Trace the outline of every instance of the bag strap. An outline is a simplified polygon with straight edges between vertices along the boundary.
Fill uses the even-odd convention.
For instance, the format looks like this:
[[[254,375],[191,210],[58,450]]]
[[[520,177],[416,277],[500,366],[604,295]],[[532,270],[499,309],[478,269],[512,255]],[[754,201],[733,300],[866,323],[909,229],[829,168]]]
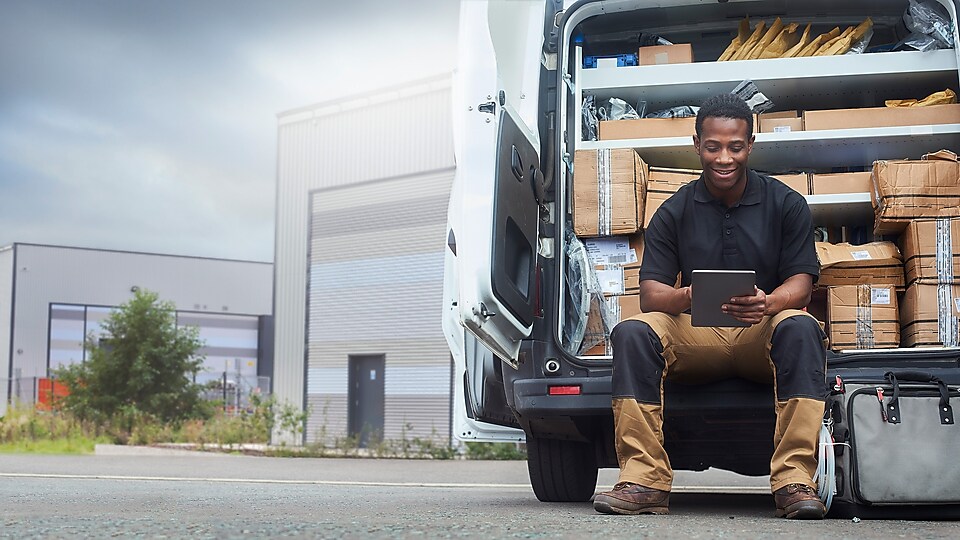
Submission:
[[[923,383],[933,383],[937,385],[940,395],[938,411],[942,425],[954,425],[954,420],[952,408],[949,402],[949,389],[943,380],[929,373],[914,371],[901,371],[895,372],[891,371],[885,373],[884,377],[892,385],[892,396],[887,408],[887,422],[895,424],[902,422],[899,406],[899,395],[900,391],[899,380]]]

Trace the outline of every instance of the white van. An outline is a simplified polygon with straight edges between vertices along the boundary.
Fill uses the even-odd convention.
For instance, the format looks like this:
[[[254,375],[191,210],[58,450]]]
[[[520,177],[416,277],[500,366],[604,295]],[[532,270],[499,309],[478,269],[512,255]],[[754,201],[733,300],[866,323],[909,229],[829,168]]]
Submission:
[[[680,136],[584,141],[580,108],[587,95],[599,100],[616,96],[633,105],[642,99],[650,110],[698,104],[708,96],[729,91],[748,78],[781,110],[835,109],[883,106],[884,99],[925,96],[940,89],[958,89],[958,49],[716,62],[747,15],[751,21],[812,23],[813,35],[873,20],[874,43],[896,42],[904,34],[902,19],[909,0],[505,0],[470,0],[461,4],[460,55],[454,102],[457,172],[449,207],[444,293],[444,330],[457,367],[455,433],[461,440],[526,441],[531,484],[542,501],[585,501],[595,493],[598,467],[616,467],[611,406],[611,357],[574,355],[564,347],[565,324],[581,316],[567,280],[566,242],[571,224],[571,187],[576,150],[632,148],[651,166],[699,169],[690,134]],[[704,386],[668,387],[665,424],[666,446],[674,469],[699,470],[715,467],[750,475],[768,475],[774,417],[770,388],[740,380],[730,380]],[[960,150],[960,123],[758,133],[749,166],[767,172],[794,170],[829,172],[838,168],[867,169],[878,159],[913,158],[943,148]],[[584,67],[584,57],[636,53],[639,33],[660,36],[673,43],[692,43],[693,63]],[[873,237],[870,193],[807,195],[817,225],[865,227]],[[830,363],[888,353],[960,365],[956,348],[830,353]],[[938,0],[953,22],[950,32],[956,44],[958,0]]]

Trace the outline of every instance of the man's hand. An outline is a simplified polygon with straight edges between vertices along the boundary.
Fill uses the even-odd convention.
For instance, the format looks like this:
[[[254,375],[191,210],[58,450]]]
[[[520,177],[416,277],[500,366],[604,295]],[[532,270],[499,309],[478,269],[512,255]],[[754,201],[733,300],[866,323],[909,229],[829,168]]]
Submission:
[[[722,311],[738,320],[752,325],[759,323],[767,312],[767,297],[765,292],[755,287],[755,291],[754,295],[748,296],[740,296],[731,298],[729,303],[726,303],[721,306]]]

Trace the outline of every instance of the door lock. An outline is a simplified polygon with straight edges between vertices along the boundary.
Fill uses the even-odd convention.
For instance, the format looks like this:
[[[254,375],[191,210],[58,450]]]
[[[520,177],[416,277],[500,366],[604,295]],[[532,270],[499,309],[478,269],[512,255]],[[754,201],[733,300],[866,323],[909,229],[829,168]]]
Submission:
[[[482,103],[478,105],[478,111],[489,114],[495,114],[496,110],[496,104],[493,100],[488,102]]]

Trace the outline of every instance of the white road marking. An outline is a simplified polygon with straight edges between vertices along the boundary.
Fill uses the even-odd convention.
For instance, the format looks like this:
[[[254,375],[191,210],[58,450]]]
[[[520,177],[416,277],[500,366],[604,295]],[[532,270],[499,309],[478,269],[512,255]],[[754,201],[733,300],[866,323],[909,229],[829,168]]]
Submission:
[[[325,480],[297,480],[238,478],[185,477],[108,475],[58,474],[28,473],[0,473],[0,478],[82,479],[99,480],[185,482],[230,483],[247,483],[305,485],[351,486],[368,487],[407,487],[430,488],[475,488],[532,490],[531,486],[527,484],[467,483],[396,482],[378,482]],[[757,486],[674,486],[671,493],[698,494],[770,494],[769,488]],[[598,488],[598,492],[612,489],[612,486]]]

